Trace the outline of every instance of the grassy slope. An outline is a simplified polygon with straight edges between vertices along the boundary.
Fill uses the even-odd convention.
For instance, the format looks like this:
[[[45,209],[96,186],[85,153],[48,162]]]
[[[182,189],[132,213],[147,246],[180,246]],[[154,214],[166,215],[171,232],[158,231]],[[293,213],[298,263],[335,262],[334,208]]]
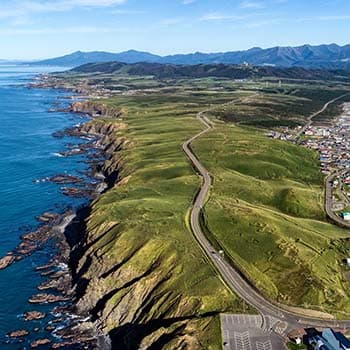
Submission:
[[[214,130],[195,143],[194,150],[213,175],[215,180],[209,201],[206,206],[207,221],[213,236],[225,250],[248,274],[265,293],[276,300],[293,305],[302,305],[327,311],[334,311],[342,316],[350,311],[350,301],[348,289],[348,283],[344,283],[341,271],[341,260],[345,255],[348,243],[341,240],[347,236],[347,232],[325,222],[325,215],[323,209],[323,188],[316,153],[288,143],[269,139],[257,130],[235,126],[228,126],[218,122]]]
[[[320,84],[316,85],[294,84],[283,84],[281,88],[278,85],[269,83],[269,87],[261,86],[258,94],[240,102],[229,106],[218,107],[215,111],[215,116],[223,120],[248,125],[270,128],[278,126],[287,126],[294,127],[298,125],[303,125],[306,117],[321,109],[325,103],[348,92],[347,88],[343,86],[324,86]],[[332,105],[320,116],[314,120],[326,121],[338,115],[341,109],[339,105],[347,99],[343,99]]]
[[[178,317],[194,317],[187,327],[185,340],[190,348],[196,349],[195,342],[201,341],[201,348],[210,349],[219,349],[220,337],[217,317],[202,319],[196,316],[210,312],[242,311],[243,304],[225,287],[203,255],[185,223],[185,217],[200,182],[184,156],[181,147],[182,142],[200,130],[200,124],[193,118],[196,108],[190,108],[180,104],[169,104],[165,97],[162,103],[142,97],[119,97],[107,103],[128,109],[128,115],[123,117],[123,122],[127,122],[127,129],[121,129],[117,134],[118,139],[128,138],[129,142],[127,147],[115,155],[115,161],[122,164],[121,179],[122,183],[105,194],[93,205],[93,214],[88,222],[89,240],[93,245],[85,254],[86,259],[92,255],[104,260],[98,270],[98,261],[94,262],[95,268],[87,271],[83,276],[90,281],[87,295],[81,304],[93,302],[88,308],[94,308],[103,295],[110,294],[110,298],[99,312],[106,321],[105,328],[110,331],[128,322],[145,324],[154,320],[161,320]],[[120,314],[122,307],[128,308],[128,316],[124,320]],[[106,272],[119,264],[121,268],[106,276]],[[151,337],[157,337],[158,328]],[[130,299],[126,302],[126,290]],[[169,330],[175,327],[175,321]]]
[[[158,80],[135,77],[102,77],[97,75],[93,82],[111,90],[122,91],[132,89],[160,89],[137,96],[120,96],[106,102],[129,111],[124,119],[129,128],[118,131],[118,139],[129,138],[128,148],[116,153],[111,165],[122,165],[122,184],[108,192],[94,204],[93,213],[88,224],[90,246],[81,262],[83,272],[92,255],[93,261],[82,277],[89,280],[87,293],[81,304],[87,304],[90,309],[98,305],[98,313],[102,320],[108,320],[103,326],[109,330],[131,323],[141,329],[142,337],[131,331],[136,350],[142,341],[156,344],[156,349],[178,349],[182,340],[196,350],[200,338],[202,348],[213,349],[219,348],[220,336],[217,316],[199,320],[198,312],[231,310],[242,311],[242,303],[225,289],[193,240],[184,222],[186,212],[199,183],[181,151],[181,143],[199,130],[201,126],[194,119],[195,113],[211,104],[228,102],[239,96],[250,96],[259,89],[258,99],[242,102],[238,110],[232,104],[221,117],[232,121],[245,108],[252,112],[239,115],[237,122],[268,126],[303,121],[305,116],[318,109],[327,97],[322,92],[325,87],[300,84],[285,85],[279,90],[278,85],[255,82],[242,83],[210,78],[193,80]],[[215,182],[211,198],[206,208],[212,234],[269,296],[291,304],[319,306],[326,310],[349,310],[349,301],[346,293],[347,283],[343,283],[339,262],[345,254],[349,244],[340,239],[346,236],[344,232],[324,222],[322,183],[315,154],[289,144],[270,140],[255,130],[218,124],[215,131],[196,143],[196,150],[215,176]],[[194,320],[187,319],[185,331],[177,329],[179,322],[173,322],[169,327],[150,330],[152,321],[194,315]],[[163,348],[156,340],[161,332],[173,334]]]

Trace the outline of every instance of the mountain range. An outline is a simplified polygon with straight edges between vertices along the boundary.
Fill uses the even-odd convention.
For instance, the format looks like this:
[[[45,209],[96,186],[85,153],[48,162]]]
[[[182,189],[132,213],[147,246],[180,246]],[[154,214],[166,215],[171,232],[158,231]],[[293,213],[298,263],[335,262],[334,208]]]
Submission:
[[[237,51],[217,53],[202,53],[198,52],[189,54],[180,54],[165,56],[161,56],[146,52],[131,50],[119,53],[113,53],[100,51],[88,52],[84,52],[78,51],[68,55],[41,61],[32,62],[29,64],[42,65],[76,67],[84,64],[91,63],[111,62],[114,61],[131,64],[140,62],[187,65],[200,64],[241,64],[246,62],[252,65],[265,66],[296,67],[327,69],[343,69],[350,70],[350,45],[340,46],[335,44],[314,46],[306,45],[295,47],[276,47],[265,49],[256,47],[245,51]]]
[[[89,63],[75,68],[71,71],[78,73],[91,73],[118,74],[126,74],[138,76],[153,76],[162,79],[191,78],[218,77],[218,78],[241,79],[269,77],[274,78],[313,80],[334,80],[350,82],[350,71],[340,70],[334,70],[308,69],[301,67],[282,67],[260,66],[225,64],[208,64],[186,65],[181,65],[158,63],[148,63],[146,62],[130,64],[118,62],[106,62],[102,63]]]

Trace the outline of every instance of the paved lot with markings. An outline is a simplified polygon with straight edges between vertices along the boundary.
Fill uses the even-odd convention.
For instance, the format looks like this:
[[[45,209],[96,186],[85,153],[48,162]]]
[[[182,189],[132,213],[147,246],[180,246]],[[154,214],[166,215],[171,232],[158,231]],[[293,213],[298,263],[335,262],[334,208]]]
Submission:
[[[224,350],[279,350],[284,349],[284,343],[281,337],[280,337],[275,333],[267,331],[263,329],[264,326],[262,316],[254,315],[221,314],[221,320],[224,343]]]

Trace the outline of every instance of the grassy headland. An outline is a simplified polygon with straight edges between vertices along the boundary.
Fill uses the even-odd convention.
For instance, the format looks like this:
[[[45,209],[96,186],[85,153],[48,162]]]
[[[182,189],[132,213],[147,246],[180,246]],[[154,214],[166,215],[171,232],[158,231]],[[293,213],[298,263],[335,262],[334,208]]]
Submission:
[[[262,131],[251,126],[268,127],[303,124],[306,116],[317,110],[336,94],[341,95],[347,88],[343,83],[305,82],[284,82],[281,87],[278,81],[236,81],[224,78],[208,77],[199,79],[169,78],[96,72],[92,74],[81,72],[57,78],[57,87],[75,88],[98,97],[109,95],[108,99],[96,100],[108,108],[122,110],[122,115],[116,119],[112,113],[91,123],[95,130],[106,130],[106,126],[115,125],[117,129],[110,128],[105,140],[111,153],[105,169],[119,170],[119,182],[93,204],[87,227],[88,235],[78,273],[86,288],[79,305],[90,312],[100,323],[102,329],[120,342],[125,341],[131,350],[146,346],[150,349],[221,349],[218,313],[223,311],[254,312],[227,289],[203,254],[188,227],[188,210],[201,182],[182,152],[181,144],[200,130],[201,126],[195,118],[197,112],[210,108],[215,125],[213,130],[194,144],[194,149],[214,177],[214,185],[205,211],[209,237],[224,249],[227,255],[237,263],[266,295],[280,302],[319,309],[343,316],[350,311],[348,284],[343,274],[341,261],[346,255],[349,244],[346,232],[327,223],[323,208],[323,180],[319,171],[317,154],[286,142],[268,139]],[[221,105],[236,99],[236,104]],[[328,117],[336,115],[336,108]]]
[[[118,167],[120,183],[94,202],[87,229],[89,233],[86,252],[81,262],[83,278],[89,281],[85,296],[80,302],[81,308],[87,308],[102,320],[102,328],[120,341],[128,343],[131,349],[151,344],[158,344],[160,348],[176,348],[184,344],[190,349],[220,349],[220,339],[218,313],[225,311],[247,312],[248,307],[230,292],[222,282],[199,248],[187,225],[186,218],[194,196],[200,184],[200,180],[183,154],[181,148],[183,142],[202,128],[193,117],[201,106],[190,106],[185,103],[176,103],[171,100],[135,96],[114,98],[102,103],[123,108],[125,112],[121,119],[98,120],[93,123],[98,131],[99,125],[114,123],[124,126],[109,136],[109,142],[122,142],[122,147],[106,165],[110,168]]]

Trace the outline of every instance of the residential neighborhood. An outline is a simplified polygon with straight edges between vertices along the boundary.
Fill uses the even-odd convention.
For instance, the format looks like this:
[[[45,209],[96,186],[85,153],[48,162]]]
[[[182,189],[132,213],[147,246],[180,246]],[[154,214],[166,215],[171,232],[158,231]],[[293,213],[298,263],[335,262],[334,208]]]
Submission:
[[[320,154],[321,171],[325,174],[329,174],[343,169],[350,168],[350,108],[350,103],[345,103],[343,106],[343,112],[341,116],[337,118],[331,126],[326,124],[324,125],[310,125],[304,134],[300,141],[300,144],[312,149],[318,150]]]
[[[300,136],[297,140],[295,134],[300,133],[301,127],[295,129],[283,128],[279,130],[268,133],[268,136],[273,138],[297,143],[307,148],[315,150],[319,152],[319,157],[321,172],[326,175],[326,210],[329,217],[341,225],[350,227],[350,103],[343,103],[343,113],[330,124],[329,122],[325,123],[311,123]]]

